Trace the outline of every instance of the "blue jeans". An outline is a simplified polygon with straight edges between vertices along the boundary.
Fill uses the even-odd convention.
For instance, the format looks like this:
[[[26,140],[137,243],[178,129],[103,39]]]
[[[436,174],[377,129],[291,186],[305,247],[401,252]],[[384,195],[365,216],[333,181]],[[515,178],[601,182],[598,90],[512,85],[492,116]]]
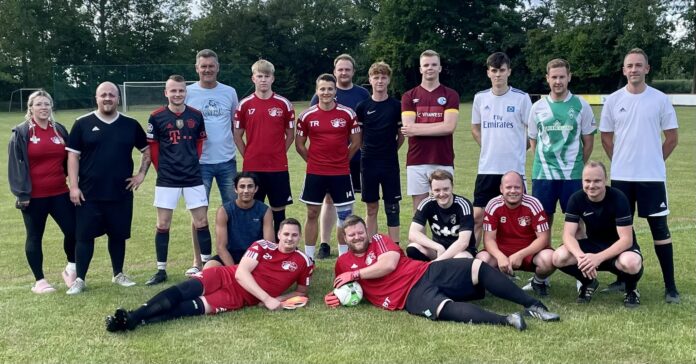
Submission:
[[[236,161],[234,158],[228,161],[216,164],[201,164],[200,166],[203,183],[205,187],[208,200],[210,200],[210,193],[213,179],[214,177],[220,192],[223,204],[236,200],[236,194],[234,186],[234,180],[237,174],[236,165]]]

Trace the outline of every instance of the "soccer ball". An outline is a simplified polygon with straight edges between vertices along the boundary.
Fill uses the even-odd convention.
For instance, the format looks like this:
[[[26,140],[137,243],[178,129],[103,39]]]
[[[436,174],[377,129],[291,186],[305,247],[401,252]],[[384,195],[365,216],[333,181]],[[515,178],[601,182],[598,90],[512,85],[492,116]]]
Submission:
[[[363,296],[363,291],[361,286],[356,282],[350,282],[337,288],[335,288],[333,292],[343,306],[354,306],[358,304],[361,300]]]

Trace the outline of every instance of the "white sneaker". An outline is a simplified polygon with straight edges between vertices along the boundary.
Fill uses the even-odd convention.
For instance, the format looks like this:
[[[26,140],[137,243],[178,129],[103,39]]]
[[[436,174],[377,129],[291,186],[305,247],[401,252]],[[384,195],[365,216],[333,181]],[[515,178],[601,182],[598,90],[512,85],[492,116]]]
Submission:
[[[70,287],[67,291],[66,294],[71,295],[75,295],[83,292],[86,286],[85,281],[80,278],[76,278],[72,285]]]
[[[187,270],[186,269],[185,276],[190,277],[195,275],[201,272],[201,269],[196,266],[192,266],[192,267]]]
[[[130,287],[135,285],[137,284],[133,281],[122,272],[112,278],[112,282],[124,287]]]

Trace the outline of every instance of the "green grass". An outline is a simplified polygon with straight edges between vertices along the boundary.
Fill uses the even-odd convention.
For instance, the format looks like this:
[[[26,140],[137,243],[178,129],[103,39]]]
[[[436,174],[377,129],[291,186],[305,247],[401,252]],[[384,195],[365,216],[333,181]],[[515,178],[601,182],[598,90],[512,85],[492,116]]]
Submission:
[[[60,284],[56,294],[38,296],[29,292],[33,279],[24,256],[24,228],[20,213],[13,208],[14,198],[7,188],[0,189],[2,226],[0,238],[0,362],[136,362],[203,362],[282,363],[313,362],[362,363],[477,362],[498,363],[521,362],[574,363],[595,362],[630,363],[691,363],[696,361],[695,336],[696,281],[694,271],[696,224],[694,197],[696,128],[693,108],[677,108],[681,125],[679,146],[668,161],[668,186],[671,205],[670,226],[673,234],[677,280],[682,296],[682,305],[664,305],[662,279],[646,222],[639,218],[634,225],[645,256],[645,274],[640,283],[642,305],[639,309],[630,311],[623,308],[621,295],[597,294],[591,304],[582,306],[575,304],[574,280],[559,272],[552,277],[551,296],[544,302],[563,317],[561,322],[546,324],[530,318],[528,331],[519,333],[510,328],[434,322],[402,312],[386,312],[363,303],[355,308],[327,309],[321,299],[329,291],[334,260],[317,262],[308,308],[284,312],[270,312],[256,307],[212,317],[184,319],[147,327],[122,335],[108,334],[103,328],[103,318],[118,306],[134,308],[162,289],[146,287],[142,284],[154,271],[154,236],[155,212],[153,207],[154,173],[150,174],[137,193],[132,238],[128,243],[125,271],[140,284],[132,288],[112,286],[110,263],[104,238],[98,240],[88,278],[88,291],[76,297],[66,297],[64,285]],[[463,104],[460,115],[460,124],[456,132],[456,192],[467,197],[472,196],[479,150],[470,135],[470,104]],[[175,213],[171,234],[169,271],[171,284],[184,280],[183,272],[191,263],[189,216],[181,204]],[[59,275],[65,263],[62,248],[62,235],[50,219],[44,239],[44,267],[47,278],[54,284],[63,283]],[[297,200],[305,166],[293,149],[289,154],[294,196]],[[21,120],[21,114],[0,113],[0,144],[7,145],[11,127]],[[478,303],[501,314],[518,310],[515,305],[490,297]],[[406,241],[406,231],[412,215],[411,201],[407,198],[402,205],[402,241]],[[74,119],[85,111],[57,112],[58,119],[69,127]],[[305,207],[297,202],[288,208],[288,215],[304,220]],[[6,147],[0,148],[0,179],[6,181]],[[593,157],[607,163],[597,135]],[[554,227],[553,246],[558,246],[561,223]],[[604,285],[614,279],[608,273],[601,273],[600,280]],[[133,112],[133,116],[145,123],[147,112]],[[220,206],[219,194],[214,192],[210,206]],[[364,215],[364,204],[357,203],[356,212]],[[555,221],[563,221],[559,212]]]

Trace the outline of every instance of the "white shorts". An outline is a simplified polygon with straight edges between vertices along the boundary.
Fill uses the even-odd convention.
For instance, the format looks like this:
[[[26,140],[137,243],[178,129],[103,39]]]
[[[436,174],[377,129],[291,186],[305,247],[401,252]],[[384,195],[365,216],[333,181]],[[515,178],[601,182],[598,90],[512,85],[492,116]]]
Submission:
[[[433,171],[440,169],[450,172],[454,177],[454,169],[452,166],[448,166],[433,164],[423,164],[421,165],[417,165],[407,166],[407,194],[412,196],[415,195],[427,194],[430,190],[429,178]]]
[[[208,201],[204,185],[198,185],[200,186],[188,187],[155,187],[154,204],[155,207],[173,210],[176,208],[179,198],[183,194],[187,209],[190,210],[204,206],[208,206]]]

